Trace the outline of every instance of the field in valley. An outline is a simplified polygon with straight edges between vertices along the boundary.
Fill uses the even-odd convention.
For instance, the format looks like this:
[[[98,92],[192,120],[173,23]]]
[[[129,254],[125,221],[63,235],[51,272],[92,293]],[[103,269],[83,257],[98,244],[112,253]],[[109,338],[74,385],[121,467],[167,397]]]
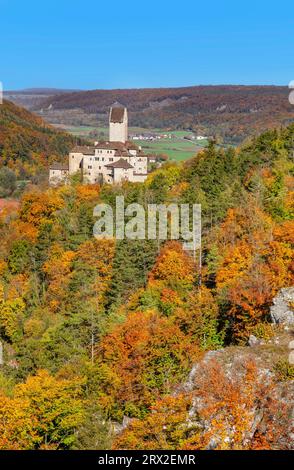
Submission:
[[[200,150],[207,145],[207,140],[195,141],[187,139],[192,137],[193,133],[186,131],[174,131],[158,129],[149,129],[138,127],[130,127],[129,132],[131,137],[135,135],[146,135],[150,134],[160,136],[160,139],[152,140],[134,140],[135,143],[144,149],[145,153],[149,153],[168,156],[170,160],[179,161],[185,160],[191,158]],[[82,137],[91,140],[108,139],[108,127],[80,126],[73,126],[63,125],[65,126],[58,126],[78,137]]]
[[[188,159],[192,157],[200,150],[207,145],[207,140],[198,141],[194,141],[183,138],[186,137],[192,137],[192,133],[187,132],[183,131],[173,131],[167,133],[168,137],[153,141],[136,141],[144,149],[146,153],[151,153],[167,155],[170,160],[175,160],[179,161]],[[161,130],[161,134],[165,134],[165,132]]]

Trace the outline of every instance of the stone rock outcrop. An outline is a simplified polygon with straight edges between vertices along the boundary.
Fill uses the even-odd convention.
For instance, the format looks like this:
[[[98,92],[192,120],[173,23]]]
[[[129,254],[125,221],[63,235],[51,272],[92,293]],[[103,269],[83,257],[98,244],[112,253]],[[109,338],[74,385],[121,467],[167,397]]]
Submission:
[[[124,416],[123,419],[122,423],[120,423],[116,421],[111,423],[112,425],[112,431],[114,435],[120,434],[123,431],[130,425],[133,420],[133,419],[126,416]]]
[[[273,304],[270,309],[270,313],[271,317],[273,323],[279,324],[290,325],[294,325],[294,312],[293,308],[294,302],[294,286],[289,288],[284,288],[280,290],[278,294],[273,300]]]
[[[249,336],[248,345],[252,347],[257,345],[262,344],[262,340],[258,339],[256,336],[252,335]]]
[[[290,350],[289,356],[288,357],[288,361],[290,365],[294,365],[294,340],[291,340],[289,343],[288,347]],[[294,409],[293,407],[293,411],[294,413]]]
[[[194,364],[186,381],[177,388],[175,394],[183,392],[192,394],[193,399],[188,415],[187,425],[192,428],[197,425],[202,427],[203,431],[208,431],[212,428],[210,418],[199,420],[199,416],[206,405],[205,400],[197,394],[202,378],[207,372],[207,366],[212,361],[216,361],[227,377],[234,381],[243,381],[244,365],[251,361],[257,365],[257,381],[263,384],[272,383],[276,385],[271,390],[272,395],[268,397],[269,402],[273,399],[279,399],[281,405],[290,408],[294,417],[294,381],[276,381],[274,367],[279,361],[285,361],[289,358],[289,363],[294,362],[294,342],[293,337],[294,329],[290,327],[286,330],[276,328],[277,334],[268,341],[260,340],[252,335],[249,346],[232,346],[222,349],[207,352],[200,361]],[[267,410],[256,402],[250,411],[251,419],[246,430],[244,430],[243,441],[244,449],[256,432],[267,433]],[[294,433],[291,432],[293,419],[288,415],[288,420],[285,424],[285,434],[279,438],[277,444],[278,448],[294,448]],[[230,446],[233,441],[235,431],[229,423],[227,428],[222,430],[227,436],[215,434],[208,444],[207,449],[217,448],[219,441],[223,438]]]

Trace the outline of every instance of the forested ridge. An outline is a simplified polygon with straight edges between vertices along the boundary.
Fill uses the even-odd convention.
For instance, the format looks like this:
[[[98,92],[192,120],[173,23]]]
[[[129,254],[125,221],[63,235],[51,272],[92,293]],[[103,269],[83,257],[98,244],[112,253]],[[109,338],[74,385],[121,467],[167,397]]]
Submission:
[[[274,297],[281,288],[293,285],[293,178],[294,124],[285,128],[267,131],[240,148],[218,149],[212,143],[191,160],[180,164],[167,163],[150,174],[146,182],[141,184],[125,183],[121,186],[82,185],[75,179],[68,185],[42,191],[35,185],[23,192],[19,210],[9,209],[0,213],[0,338],[4,353],[0,374],[0,449],[206,449],[213,435],[220,435],[215,448],[250,449],[289,448],[288,408],[272,391],[284,380],[294,378],[290,365],[285,374],[273,374],[269,382],[261,381],[256,364],[250,360],[243,366],[241,376],[228,379],[216,362],[208,365],[196,392],[205,405],[194,423],[186,425],[193,398],[183,391],[174,393],[187,378],[193,365],[209,351],[246,346],[251,333],[267,342],[275,333],[269,318],[269,308]],[[124,195],[126,205],[135,201],[145,206],[150,203],[202,203],[203,243],[201,284],[198,265],[179,241],[97,240],[93,237],[93,208],[99,201],[115,205],[116,195]],[[250,409],[262,406],[264,425],[249,435]],[[114,433],[125,417],[132,419],[130,425],[120,433]],[[234,431],[233,439],[224,438],[227,422]],[[209,428],[204,425],[212,417]]]
[[[91,90],[60,94],[50,97],[31,109],[45,114],[47,120],[61,124],[84,125],[91,125],[98,120],[102,126],[108,125],[108,117],[109,107],[117,102],[128,108],[130,126],[138,126],[146,128],[182,129],[191,130],[198,134],[209,136],[216,136],[219,140],[223,140],[227,143],[241,143],[244,139],[260,133],[267,129],[289,124],[294,121],[293,109],[288,100],[289,88],[280,86],[245,86],[220,85],[216,86],[197,86],[173,88],[128,89],[112,90]]]
[[[24,179],[33,175],[43,172],[47,173],[49,164],[55,161],[67,158],[70,148],[74,145],[77,140],[70,135],[59,131],[49,125],[39,117],[23,109],[8,101],[5,100],[0,107],[0,166],[6,166],[12,170],[19,179]]]

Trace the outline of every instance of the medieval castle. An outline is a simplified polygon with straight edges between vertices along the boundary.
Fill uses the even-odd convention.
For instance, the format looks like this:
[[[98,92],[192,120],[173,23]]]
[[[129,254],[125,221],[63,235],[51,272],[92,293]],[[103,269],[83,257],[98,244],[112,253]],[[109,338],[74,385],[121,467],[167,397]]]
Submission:
[[[80,172],[82,176],[83,181],[92,184],[103,182],[110,183],[120,183],[124,181],[137,182],[144,182],[147,177],[147,170],[148,156],[144,154],[140,147],[128,141],[128,120],[127,109],[122,107],[111,107],[109,119],[109,141],[97,142],[92,146],[77,147],[73,148],[69,155],[68,163],[55,163],[50,167],[49,174],[49,181],[50,185],[55,185],[67,182],[69,176]]]

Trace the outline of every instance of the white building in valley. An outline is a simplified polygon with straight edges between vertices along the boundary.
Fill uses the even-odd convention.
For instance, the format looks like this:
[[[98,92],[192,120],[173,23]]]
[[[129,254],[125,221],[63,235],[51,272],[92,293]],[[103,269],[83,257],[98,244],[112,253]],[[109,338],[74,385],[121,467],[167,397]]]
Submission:
[[[148,156],[136,144],[128,141],[128,122],[127,109],[122,107],[112,107],[110,110],[109,123],[109,141],[97,142],[92,146],[75,147],[70,153],[68,163],[64,164],[56,163],[50,167],[49,178],[49,184],[54,185],[67,181],[70,175],[81,173],[83,181],[92,184],[103,182],[110,183],[120,183],[124,181],[137,182],[144,182],[147,177]]]

